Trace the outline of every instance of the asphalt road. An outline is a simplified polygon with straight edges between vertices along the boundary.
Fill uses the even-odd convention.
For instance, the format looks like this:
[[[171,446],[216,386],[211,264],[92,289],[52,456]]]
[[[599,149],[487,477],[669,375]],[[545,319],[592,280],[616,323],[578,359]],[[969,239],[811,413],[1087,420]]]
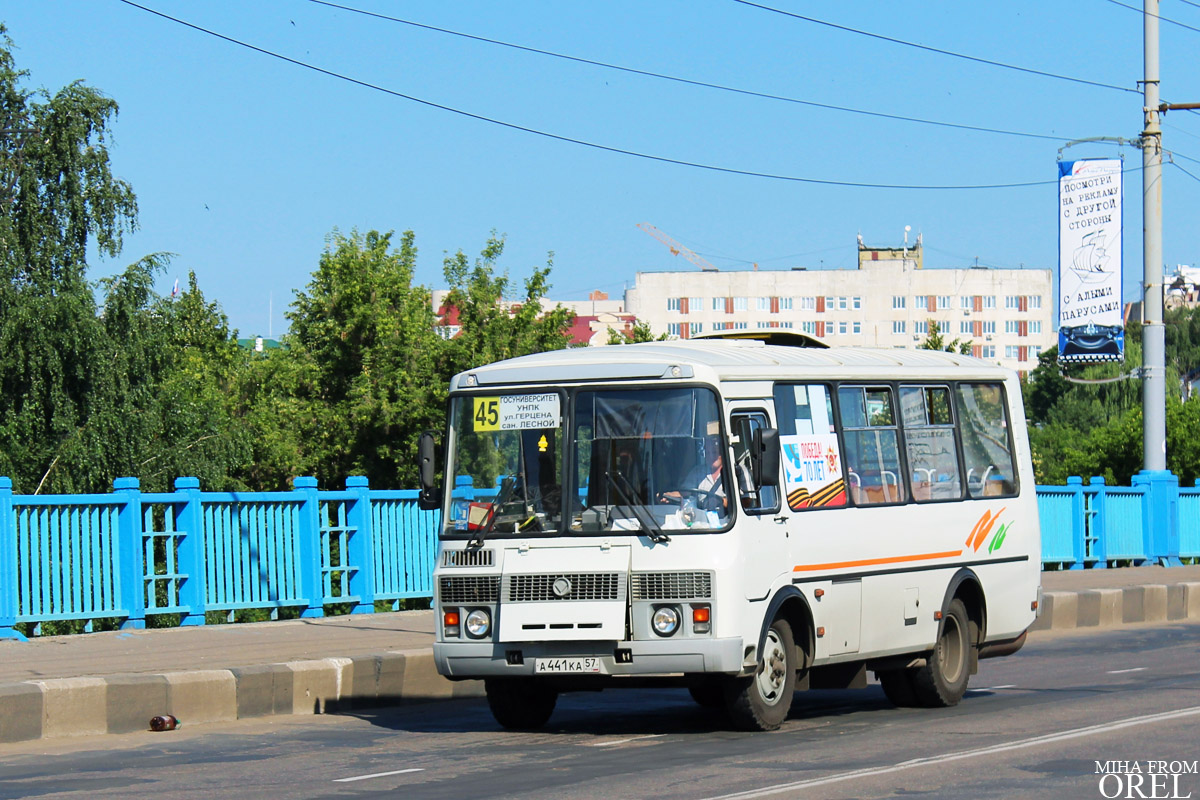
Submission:
[[[1200,796],[1200,624],[1118,629],[1083,635],[1039,635],[1015,657],[982,661],[967,698],[956,708],[935,710],[895,709],[879,690],[798,693],[789,720],[778,733],[748,734],[725,731],[718,715],[695,706],[685,692],[636,690],[564,696],[545,732],[513,733],[498,729],[481,699],[461,700],[351,715],[277,718],[72,741],[41,741],[0,747],[0,797],[196,798],[403,797],[407,800],[518,797],[536,800],[587,798],[730,798],[773,797],[836,798],[1059,798]]]

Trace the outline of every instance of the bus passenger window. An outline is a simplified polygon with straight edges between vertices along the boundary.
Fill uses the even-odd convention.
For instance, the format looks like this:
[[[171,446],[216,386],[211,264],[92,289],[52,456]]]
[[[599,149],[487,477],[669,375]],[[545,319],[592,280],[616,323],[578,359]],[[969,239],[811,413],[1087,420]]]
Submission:
[[[818,383],[778,383],[774,388],[775,415],[779,429],[785,494],[788,508],[794,511],[816,508],[844,507],[847,503],[844,461],[835,427],[830,386]]]
[[[971,498],[1010,496],[1017,494],[1018,483],[1009,434],[1009,424],[1003,386],[998,384],[960,384],[957,388],[958,411],[963,439],[964,461],[968,493]]]
[[[900,401],[904,430],[904,437],[913,497],[918,502],[934,500],[961,499],[962,492],[949,388],[938,386],[901,386]]]
[[[848,470],[848,485],[850,496],[856,505],[878,505],[904,502],[907,496],[906,483],[901,478],[897,422],[890,388],[886,387],[841,386],[838,390],[840,413],[846,450],[845,457]]]

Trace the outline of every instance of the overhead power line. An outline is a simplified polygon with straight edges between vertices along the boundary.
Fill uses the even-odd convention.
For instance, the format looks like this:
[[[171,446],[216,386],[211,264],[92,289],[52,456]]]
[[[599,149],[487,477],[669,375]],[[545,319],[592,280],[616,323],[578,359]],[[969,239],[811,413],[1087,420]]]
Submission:
[[[885,119],[1002,135],[1058,141],[1070,141],[1074,137],[1068,137],[1002,129],[906,116],[823,103],[714,83],[624,66],[490,38],[404,19],[323,0],[308,0],[315,4],[469,40],[616,71],[757,98]]]
[[[1149,14],[1149,16],[1155,17],[1161,21],[1189,30],[1200,33],[1200,28],[1196,27],[1159,15]],[[1147,13],[1144,9],[1121,2],[1118,0],[1107,0],[1113,4],[1128,9],[1145,16]]]
[[[921,185],[872,183],[821,179],[731,168],[654,155],[565,136],[477,114],[410,95],[286,56],[197,25],[129,0],[117,0],[124,4],[191,29],[253,51],[318,73],[428,107],[512,130],[520,131],[552,140],[652,161],[720,173],[806,184],[858,188],[941,191],[962,190],[1010,189],[1057,184],[1057,180],[961,185]]]
[[[1138,89],[1095,81],[1024,67],[947,50],[870,32],[826,21],[754,2],[750,0],[733,0],[740,4],[858,35],[874,39],[973,62],[1035,75],[1113,90],[1141,94]]]

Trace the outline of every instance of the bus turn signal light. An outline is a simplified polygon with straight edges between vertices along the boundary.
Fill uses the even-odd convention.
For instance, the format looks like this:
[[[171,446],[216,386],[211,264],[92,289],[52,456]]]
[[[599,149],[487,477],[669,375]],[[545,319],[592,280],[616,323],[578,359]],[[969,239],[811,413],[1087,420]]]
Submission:
[[[446,636],[452,636],[457,637],[460,633],[460,616],[457,610],[453,611],[448,611],[444,612],[443,621],[443,629]]]
[[[697,606],[692,608],[692,628],[694,633],[709,633],[711,629],[710,626],[710,620],[711,610],[709,606]]]

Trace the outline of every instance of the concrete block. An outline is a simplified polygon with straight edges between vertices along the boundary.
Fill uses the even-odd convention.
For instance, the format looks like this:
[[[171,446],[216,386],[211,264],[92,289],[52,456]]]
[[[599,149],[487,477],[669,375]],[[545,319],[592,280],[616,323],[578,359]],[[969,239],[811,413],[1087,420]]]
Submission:
[[[42,688],[38,685],[31,683],[0,684],[0,709],[4,709],[0,716],[0,743],[6,743],[40,739],[43,734],[44,697]]]
[[[1161,622],[1167,620],[1167,587],[1164,585],[1128,586],[1123,591],[1123,622],[1128,623]]]
[[[41,685],[44,697],[42,738],[97,735],[106,733],[108,729],[107,716],[107,682],[101,677],[82,677],[49,680],[34,682]]]
[[[286,664],[292,674],[292,714],[321,714],[327,711],[327,704],[332,703],[336,705],[338,694],[338,686],[341,670],[329,660],[292,661]]]
[[[107,728],[108,733],[125,733],[149,729],[149,720],[154,716],[168,713],[167,680],[161,675],[125,674],[106,677],[106,700]]]
[[[1077,627],[1106,627],[1121,624],[1123,616],[1123,597],[1122,590],[1113,588],[1083,591],[1079,593],[1077,601]]]
[[[406,651],[404,655],[405,663],[402,694],[405,702],[447,699],[454,695],[454,683],[443,677],[437,673],[432,651]]]
[[[236,680],[230,670],[192,670],[194,671],[164,673],[164,677],[167,683],[168,713],[173,714],[184,724],[193,724],[237,720]]]
[[[284,664],[273,664],[236,668],[230,670],[236,682],[237,716],[241,718],[293,713],[293,672]]]
[[[1185,582],[1176,585],[1181,587],[1183,595],[1182,600],[1182,615],[1179,619],[1200,620],[1200,582]]]
[[[1075,628],[1077,624],[1078,596],[1075,592],[1060,592],[1043,592],[1042,601],[1042,612],[1030,630],[1058,630]]]

